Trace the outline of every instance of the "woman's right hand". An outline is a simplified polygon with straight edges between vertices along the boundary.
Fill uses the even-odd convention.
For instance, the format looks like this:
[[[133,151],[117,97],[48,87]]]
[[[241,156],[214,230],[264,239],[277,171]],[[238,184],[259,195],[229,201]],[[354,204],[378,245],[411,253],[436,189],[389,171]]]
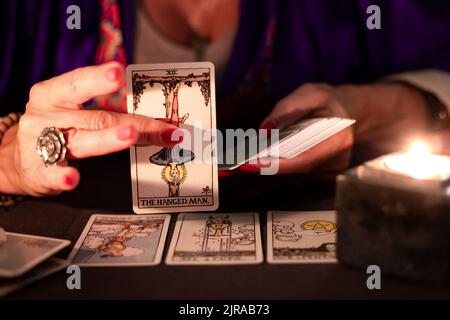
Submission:
[[[95,97],[116,92],[124,83],[124,71],[120,64],[113,62],[102,65],[80,68],[49,80],[38,83],[32,87],[25,113],[20,120],[19,125],[10,129],[0,149],[1,159],[8,158],[2,168],[0,193],[40,196],[53,195],[72,190],[78,185],[80,178],[79,172],[75,168],[68,165],[67,161],[56,165],[46,167],[36,150],[37,139],[45,127],[56,127],[65,133],[68,159],[78,159],[104,155],[126,149],[135,144],[167,146],[172,146],[182,141],[182,133],[176,131],[177,127],[148,117],[97,110],[83,110],[82,104]],[[172,141],[172,137],[181,137],[178,141]]]

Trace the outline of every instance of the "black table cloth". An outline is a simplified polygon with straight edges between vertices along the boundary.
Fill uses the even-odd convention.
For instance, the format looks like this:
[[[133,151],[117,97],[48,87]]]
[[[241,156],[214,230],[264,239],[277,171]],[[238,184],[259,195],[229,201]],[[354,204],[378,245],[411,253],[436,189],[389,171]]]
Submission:
[[[231,299],[335,299],[450,298],[450,290],[431,286],[382,275],[382,290],[369,291],[366,286],[367,275],[365,270],[353,269],[339,264],[271,265],[265,262],[259,265],[235,266],[166,266],[164,262],[176,219],[176,213],[172,218],[162,263],[155,267],[117,268],[82,268],[82,290],[68,290],[66,286],[67,274],[63,271],[46,278],[8,296],[7,299]],[[81,183],[76,191],[55,197],[42,199],[28,199],[8,211],[0,211],[0,224],[6,231],[68,239],[75,244],[91,214],[98,213],[132,214],[130,174],[128,151],[113,155],[81,161],[76,164],[82,175]],[[266,249],[266,214],[268,210],[334,210],[334,175],[308,175],[284,177],[271,177],[246,174],[238,174],[220,179],[220,212],[259,212],[264,253]],[[66,258],[72,248],[67,248],[56,256]]]

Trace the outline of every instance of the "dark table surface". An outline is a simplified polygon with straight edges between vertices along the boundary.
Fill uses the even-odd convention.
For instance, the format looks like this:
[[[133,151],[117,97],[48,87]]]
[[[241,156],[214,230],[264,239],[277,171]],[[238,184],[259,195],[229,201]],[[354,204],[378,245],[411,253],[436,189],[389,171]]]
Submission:
[[[450,290],[382,275],[382,290],[369,291],[366,286],[367,275],[364,270],[350,268],[340,264],[272,265],[266,263],[249,266],[168,266],[163,263],[155,267],[123,268],[82,268],[82,290],[69,291],[66,286],[67,274],[63,271],[46,278],[8,296],[7,299],[231,299],[386,299],[399,298],[404,299],[427,298],[450,299]],[[82,182],[76,191],[52,198],[42,199],[28,199],[9,211],[0,211],[0,226],[9,231],[67,239],[76,242],[89,218],[93,213],[132,213],[128,152],[123,152],[115,155],[86,160],[77,164],[82,174]],[[259,212],[264,252],[266,233],[266,211],[271,210],[332,210],[334,201],[334,177],[327,175],[276,177],[266,177],[247,174],[240,174],[220,179],[220,212]],[[176,218],[174,214],[166,243],[166,254]],[[67,248],[57,256],[65,259],[72,248]]]

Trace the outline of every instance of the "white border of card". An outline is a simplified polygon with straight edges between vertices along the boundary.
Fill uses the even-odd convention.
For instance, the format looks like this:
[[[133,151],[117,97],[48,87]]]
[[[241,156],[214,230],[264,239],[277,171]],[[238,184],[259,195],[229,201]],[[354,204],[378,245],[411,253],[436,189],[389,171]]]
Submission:
[[[183,197],[183,201],[192,201],[196,202],[188,205],[179,205],[177,204],[165,206],[160,205],[156,206],[146,205],[144,207],[140,205],[140,201],[144,201],[151,202],[163,200],[167,201],[174,199],[169,197],[150,197],[152,198],[139,197],[139,189],[137,155],[139,148],[146,148],[142,146],[134,146],[130,148],[130,160],[132,187],[133,211],[137,214],[171,213],[176,212],[191,212],[214,211],[218,209],[219,205],[219,199],[218,195],[219,191],[218,178],[217,151],[216,141],[214,135],[211,135],[211,148],[213,160],[211,164],[204,164],[212,167],[211,172],[212,181],[211,186],[207,186],[207,191],[211,193],[211,196],[206,196],[203,194],[196,196],[187,195]],[[216,127],[215,74],[214,66],[211,62],[191,62],[187,63],[142,64],[129,65],[126,70],[127,88],[127,109],[129,114],[135,114],[132,85],[133,72],[170,71],[177,69],[209,69],[210,75],[210,117],[211,129],[215,131]],[[204,204],[197,201],[201,197],[203,201],[205,197],[212,197],[212,204]],[[161,179],[160,174],[154,179]],[[185,110],[187,114],[190,110]]]
[[[230,265],[259,264],[264,262],[261,239],[261,228],[259,222],[259,214],[252,212],[247,212],[243,213],[199,213],[179,214],[166,259],[166,265]],[[234,249],[230,243],[234,234],[241,237],[241,240],[245,238],[246,231],[242,229],[247,227],[253,223],[253,228],[245,230],[254,230],[248,239],[254,237],[254,258],[249,260],[239,258],[240,253],[245,252],[244,250],[236,250],[237,254],[229,256],[228,253]],[[215,235],[213,240],[210,244],[205,242],[206,236],[210,239],[207,235],[212,233],[205,232],[209,221],[217,227],[213,233],[220,232],[219,236]],[[180,243],[185,247],[179,251],[188,256],[188,258],[181,258],[178,260],[173,260]],[[232,229],[233,220],[233,216],[240,221],[238,229]],[[186,246],[198,246],[193,250],[186,251]],[[193,243],[187,241],[179,242],[180,238],[184,236]],[[217,259],[211,258],[214,252],[219,253]],[[183,227],[187,230],[182,235]],[[191,240],[195,236],[197,240]],[[195,257],[199,253],[201,257]],[[197,236],[193,231],[198,232]],[[193,225],[199,222],[201,222],[197,225]]]
[[[16,236],[21,238],[25,238],[33,240],[49,241],[54,242],[59,242],[59,244],[50,250],[34,258],[33,260],[29,261],[19,268],[13,271],[8,271],[0,267],[0,277],[8,278],[12,278],[21,276],[45,260],[52,256],[59,251],[66,247],[70,245],[71,242],[67,240],[54,238],[37,236],[24,234],[6,232],[7,236]],[[17,252],[18,256],[21,252]],[[1,244],[0,247],[1,250]]]
[[[303,215],[308,220],[317,219],[314,217],[322,214],[327,215],[333,214],[335,219],[329,219],[336,225],[336,211],[269,211],[267,214],[267,262],[271,264],[308,264],[331,263],[337,263],[337,258],[318,258],[316,253],[312,257],[305,259],[289,257],[283,257],[278,259],[274,259],[273,247],[274,243],[273,236],[274,238],[273,218],[273,214],[289,216]],[[291,224],[283,227],[283,229],[279,230],[284,237],[295,237],[299,239],[296,241],[286,241],[292,245],[287,245],[291,248],[296,249],[296,246],[291,244],[302,241],[302,237],[297,234],[293,228],[300,227],[296,225],[287,218],[285,222]],[[334,229],[333,233],[335,237],[338,230]]]
[[[111,218],[117,220],[124,220],[129,219],[130,221],[137,220],[141,220],[147,218],[154,220],[159,219],[163,219],[164,221],[160,235],[155,255],[152,261],[144,262],[132,262],[124,263],[118,262],[110,263],[112,262],[102,263],[74,263],[77,265],[81,267],[130,267],[151,266],[155,266],[161,263],[163,253],[171,217],[171,214],[149,215],[119,215],[97,214],[93,214],[90,218],[77,242],[74,247],[68,258],[69,261],[74,262],[88,235],[88,234],[97,218]]]

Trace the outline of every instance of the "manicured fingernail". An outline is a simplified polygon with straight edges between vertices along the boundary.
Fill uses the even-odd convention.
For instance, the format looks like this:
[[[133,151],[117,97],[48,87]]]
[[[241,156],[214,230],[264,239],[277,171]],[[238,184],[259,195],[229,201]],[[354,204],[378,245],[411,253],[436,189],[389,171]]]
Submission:
[[[184,135],[183,131],[177,129],[171,128],[166,130],[161,134],[161,137],[164,143],[171,145],[176,144],[182,143],[184,139]]]
[[[244,164],[239,167],[239,169],[240,171],[252,173],[259,173],[260,171],[260,169],[259,168],[252,165],[246,164]]]
[[[277,129],[277,127],[275,123],[271,121],[266,121],[268,122],[263,123],[260,128],[260,129],[271,130]]]
[[[115,67],[111,67],[113,68],[108,69],[105,74],[106,79],[113,82],[118,80],[120,76],[120,72],[119,68]]]
[[[219,178],[223,177],[227,177],[232,176],[232,172],[231,171],[219,170],[218,172],[218,176]]]
[[[73,177],[67,176],[65,176],[64,181],[67,186],[72,186],[74,182],[72,178]]]
[[[120,128],[117,132],[117,137],[119,140],[126,141],[135,139],[136,135],[136,130],[131,126],[127,126]]]

